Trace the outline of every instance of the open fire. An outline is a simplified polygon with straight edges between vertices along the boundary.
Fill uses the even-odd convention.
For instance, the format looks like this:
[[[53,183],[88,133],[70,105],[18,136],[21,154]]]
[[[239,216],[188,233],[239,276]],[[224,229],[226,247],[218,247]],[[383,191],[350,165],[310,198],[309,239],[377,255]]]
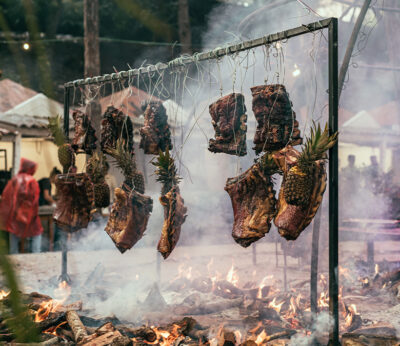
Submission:
[[[279,339],[286,345],[292,337],[314,338],[315,316],[311,313],[307,280],[293,281],[287,291],[282,290],[282,282],[274,275],[260,276],[254,269],[249,276],[245,274],[233,262],[226,271],[214,269],[214,260],[210,259],[205,275],[192,267],[182,264],[178,268],[176,277],[172,278],[169,283],[151,289],[146,300],[155,302],[155,308],[151,309],[147,306],[138,307],[141,319],[134,322],[121,321],[113,317],[111,320],[91,317],[92,313],[81,301],[70,301],[77,295],[73,294],[74,289],[63,280],[53,292],[53,298],[36,293],[27,296],[26,300],[33,320],[41,332],[44,340],[55,338],[59,341],[74,342],[83,345],[96,345],[119,344],[176,346],[180,344],[199,345],[241,345],[252,346],[267,345],[274,340]],[[341,333],[351,332],[363,326],[364,321],[358,309],[358,305],[348,298],[355,295],[356,289],[366,295],[373,293],[371,289],[382,290],[383,286],[390,287],[400,279],[400,274],[384,272],[376,265],[375,272],[368,276],[357,276],[355,272],[347,268],[340,268],[341,281],[352,283],[340,289]],[[318,312],[329,312],[329,300],[326,274],[320,274],[318,286]],[[7,302],[10,292],[2,290],[0,294],[3,301]],[[360,278],[370,280],[367,288]],[[142,279],[134,276],[135,281]]]

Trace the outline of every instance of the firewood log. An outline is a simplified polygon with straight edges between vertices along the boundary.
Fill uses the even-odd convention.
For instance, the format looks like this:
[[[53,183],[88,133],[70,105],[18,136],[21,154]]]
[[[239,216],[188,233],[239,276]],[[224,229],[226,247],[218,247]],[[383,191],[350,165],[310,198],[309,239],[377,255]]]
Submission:
[[[174,314],[187,315],[196,315],[209,314],[240,306],[243,302],[243,298],[238,298],[236,299],[232,299],[214,303],[209,303],[201,304],[197,306],[190,307],[186,306],[176,306],[173,310]]]
[[[66,314],[66,319],[73,332],[75,341],[79,342],[84,338],[88,336],[86,329],[76,312],[76,311],[71,310],[73,311],[67,311]]]

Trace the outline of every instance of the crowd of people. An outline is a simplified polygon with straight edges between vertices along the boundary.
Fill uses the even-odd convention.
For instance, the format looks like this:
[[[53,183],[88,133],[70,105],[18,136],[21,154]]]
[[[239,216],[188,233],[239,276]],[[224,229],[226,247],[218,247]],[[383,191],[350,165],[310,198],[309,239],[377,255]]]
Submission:
[[[396,204],[393,200],[397,196],[393,194],[395,190],[393,185],[391,172],[385,173],[382,170],[375,155],[370,156],[370,164],[362,168],[357,168],[355,155],[348,155],[347,160],[347,165],[341,169],[339,177],[340,178],[339,185],[340,191],[339,195],[340,209],[340,219],[343,220],[351,218],[364,218],[368,219],[377,218],[385,219],[392,218],[397,218],[399,214],[395,210]]]

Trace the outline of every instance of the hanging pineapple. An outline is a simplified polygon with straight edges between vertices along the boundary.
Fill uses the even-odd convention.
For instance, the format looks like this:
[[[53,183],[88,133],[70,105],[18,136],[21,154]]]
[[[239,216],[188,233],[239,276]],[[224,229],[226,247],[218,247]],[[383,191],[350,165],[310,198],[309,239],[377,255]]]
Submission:
[[[96,151],[91,157],[88,162],[86,167],[86,171],[90,179],[93,184],[94,194],[94,203],[97,208],[104,208],[109,206],[110,202],[110,189],[105,180],[105,176],[108,170],[108,165],[104,154],[98,154]]]
[[[131,152],[123,139],[118,139],[114,148],[109,148],[109,154],[115,159],[115,163],[123,172],[125,180],[121,187],[115,189],[115,198],[105,230],[120,251],[122,253],[131,248],[142,238],[147,226],[148,220],[152,211],[153,200],[149,197],[144,195],[144,179],[142,174],[137,170],[133,152]]]
[[[272,155],[278,167],[284,172],[283,180],[279,196],[278,205],[278,212],[275,220],[275,224],[278,228],[281,235],[287,239],[296,239],[300,234],[309,224],[315,215],[322,201],[323,194],[326,188],[326,173],[324,161],[327,159],[326,152],[336,144],[337,140],[337,133],[330,136],[327,125],[323,132],[320,126],[314,123],[312,128],[310,137],[307,140],[301,153],[289,146]]]
[[[118,139],[116,143],[116,149],[110,149],[110,155],[114,157],[116,165],[121,168],[125,178],[124,184],[126,184],[129,188],[134,190],[142,194],[145,192],[145,183],[143,174],[139,171],[137,169],[136,163],[134,157],[134,153],[128,150],[125,143],[122,139]]]
[[[178,185],[181,179],[177,174],[177,169],[175,165],[173,157],[171,156],[168,148],[167,147],[164,154],[161,150],[156,160],[151,162],[156,168],[155,172],[157,177],[156,180],[162,183],[160,202],[164,209],[164,222],[159,242],[157,247],[159,251],[165,259],[169,256],[175,247],[179,239],[181,231],[181,227],[185,220],[187,209],[184,205],[184,201],[180,194],[179,186]]]
[[[165,154],[161,151],[159,152],[159,156],[151,162],[156,168],[155,173],[157,177],[156,180],[162,184],[161,195],[165,195],[174,185],[178,185],[181,180],[177,173],[177,169],[173,157],[171,156],[168,148],[166,148]]]
[[[50,132],[54,139],[54,143],[58,146],[58,158],[60,163],[63,167],[64,171],[67,172],[71,167],[75,165],[75,155],[74,151],[72,147],[68,142],[61,125],[61,118],[58,114],[57,116],[48,118],[49,123],[48,124],[48,128]]]

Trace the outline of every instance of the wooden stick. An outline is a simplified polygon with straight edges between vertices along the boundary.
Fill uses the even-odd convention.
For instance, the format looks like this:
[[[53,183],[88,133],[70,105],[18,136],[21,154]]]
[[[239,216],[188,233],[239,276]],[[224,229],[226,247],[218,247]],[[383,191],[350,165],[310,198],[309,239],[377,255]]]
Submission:
[[[84,337],[88,336],[86,329],[79,317],[76,311],[71,310],[66,312],[66,319],[73,332],[76,343],[77,342],[81,341]]]

